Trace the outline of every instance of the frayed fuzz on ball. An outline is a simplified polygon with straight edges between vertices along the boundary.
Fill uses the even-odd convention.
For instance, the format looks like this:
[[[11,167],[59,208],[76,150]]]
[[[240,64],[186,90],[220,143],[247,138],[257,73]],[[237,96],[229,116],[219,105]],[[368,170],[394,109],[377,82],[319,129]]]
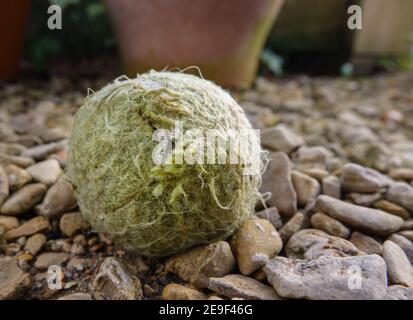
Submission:
[[[181,252],[193,246],[227,238],[252,212],[259,196],[260,174],[244,176],[245,163],[232,164],[229,160],[222,164],[197,163],[193,164],[156,164],[153,159],[153,152],[159,142],[153,140],[153,132],[160,129],[173,130],[177,121],[182,122],[183,130],[200,129],[203,133],[212,128],[223,136],[230,130],[251,129],[251,125],[239,105],[223,90],[211,82],[183,73],[151,71],[134,79],[122,77],[86,98],[76,115],[72,134],[69,145],[67,173],[72,183],[82,213],[96,231],[103,233],[126,249],[148,256],[163,256]],[[257,137],[255,147],[259,154],[259,171],[263,170],[263,154]],[[173,160],[177,157],[177,153],[172,153]]]

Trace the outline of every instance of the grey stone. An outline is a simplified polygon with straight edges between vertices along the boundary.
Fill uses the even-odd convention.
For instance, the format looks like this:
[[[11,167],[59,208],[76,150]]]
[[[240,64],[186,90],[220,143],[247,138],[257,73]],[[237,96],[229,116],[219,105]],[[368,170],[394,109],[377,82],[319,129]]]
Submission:
[[[50,266],[55,265],[60,266],[64,263],[69,260],[70,256],[70,255],[66,253],[50,252],[45,252],[38,256],[38,257],[34,265],[37,269],[44,270],[49,268]]]
[[[387,300],[413,300],[413,288],[408,288],[403,286],[397,285],[392,285],[387,288],[385,297],[382,299]]]
[[[364,167],[357,164],[352,163],[348,163],[342,168],[341,177],[341,181],[343,189],[348,192],[370,193],[374,193],[388,186],[392,182],[389,178],[377,171],[370,168]]]
[[[129,268],[117,259],[112,257],[107,257],[102,263],[98,273],[95,277],[93,283],[94,294],[96,299],[115,300],[139,300],[142,298],[143,294],[140,281]]]
[[[261,131],[261,141],[262,145],[274,151],[281,151],[286,153],[290,153],[296,149],[300,146],[304,144],[304,140],[289,129],[289,128],[282,124],[281,124],[274,127],[266,128]]]
[[[1,214],[6,215],[19,215],[28,211],[32,209],[35,205],[41,201],[47,189],[45,185],[41,183],[35,183],[26,185],[17,191],[10,195],[8,199],[2,205],[0,210]]]
[[[287,155],[281,152],[272,153],[270,157],[271,161],[268,166],[267,170],[263,176],[263,181],[261,189],[262,193],[271,192],[271,198],[267,201],[270,206],[275,206],[279,210],[280,214],[290,217],[295,214],[297,207],[297,196],[292,184],[291,177],[291,163]]]
[[[401,218],[377,209],[372,209],[347,203],[325,195],[321,195],[317,198],[316,205],[316,210],[324,213],[338,220],[348,226],[358,229],[367,231],[382,236],[386,236],[399,230],[403,223],[403,219]]]
[[[252,278],[237,274],[233,274],[220,278],[210,278],[208,287],[209,289],[226,297],[233,298],[241,298],[249,300],[278,300],[281,298],[275,293],[274,289]]]
[[[377,255],[364,255],[366,256],[346,257],[342,257],[324,256],[310,260],[293,260],[283,257],[276,257],[269,261],[263,269],[266,274],[269,282],[280,296],[286,298],[317,300],[329,300],[333,299],[344,300],[354,299],[354,300],[377,299],[382,299],[386,291],[387,283],[386,265],[383,259]],[[352,286],[353,267],[360,269],[362,278],[360,288]]]
[[[281,228],[283,224],[281,217],[279,214],[278,209],[275,207],[271,207],[266,209],[255,213],[255,214],[257,217],[262,219],[266,219],[271,222],[271,223],[277,230]]]
[[[310,259],[318,257],[322,255],[345,256],[354,256],[364,254],[349,241],[342,238],[332,236],[323,231],[314,229],[305,229],[299,231],[293,235],[285,246],[285,250],[287,257],[294,259]]]
[[[299,212],[298,212],[279,230],[279,234],[283,242],[284,243],[285,243],[289,240],[292,235],[302,229],[304,224],[305,217],[303,213]]]
[[[29,274],[22,271],[18,265],[18,260],[13,257],[0,257],[0,300],[11,299],[16,299],[20,297],[29,286],[31,282],[31,279]]]
[[[408,287],[413,287],[413,268],[403,250],[397,244],[390,240],[386,240],[383,245],[383,257],[386,262],[389,278],[392,284],[397,284],[402,285]]]
[[[324,231],[331,235],[342,238],[346,239],[349,237],[350,233],[350,229],[345,226],[340,222],[324,214],[320,213],[316,213],[311,216],[311,224],[312,224],[314,228]]]
[[[387,200],[388,200],[402,206],[403,207],[412,212],[413,212],[413,187],[408,184],[404,182],[397,182],[392,184],[391,184],[386,194],[385,195]]]
[[[57,218],[63,213],[72,210],[76,207],[77,203],[74,194],[72,186],[65,178],[61,177],[58,181],[49,188],[41,204],[36,207],[36,212],[41,215],[51,218]]]
[[[319,182],[315,179],[309,176],[304,174],[297,171],[293,171],[291,176],[293,185],[297,195],[297,199],[298,205],[302,207],[306,205],[309,201],[316,198],[320,193],[320,186]]]
[[[9,184],[7,175],[2,166],[0,164],[0,206],[2,205],[5,200],[9,195]]]
[[[32,176],[34,180],[43,183],[47,185],[51,185],[56,182],[59,177],[63,172],[60,166],[58,161],[54,159],[49,159],[37,163],[32,165],[26,169],[28,173]]]
[[[413,242],[408,239],[405,237],[399,234],[392,234],[387,240],[393,241],[395,243],[404,251],[411,264],[413,265]]]
[[[340,180],[337,176],[331,175],[322,180],[322,193],[328,196],[339,199],[341,198],[341,184]]]
[[[350,241],[360,250],[368,254],[375,254],[382,255],[383,249],[383,248],[382,244],[373,238],[367,235],[365,235],[356,231],[354,231],[350,237]]]
[[[376,193],[366,194],[351,192],[353,193],[347,193],[346,198],[351,200],[354,204],[361,206],[370,207],[375,202],[381,199],[382,195],[380,193]]]

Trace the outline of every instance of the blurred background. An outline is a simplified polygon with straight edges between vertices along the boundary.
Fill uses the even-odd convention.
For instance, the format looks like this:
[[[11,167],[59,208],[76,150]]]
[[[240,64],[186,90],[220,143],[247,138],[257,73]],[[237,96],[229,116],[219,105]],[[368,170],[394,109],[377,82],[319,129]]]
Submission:
[[[199,67],[203,76],[228,87],[243,87],[251,85],[258,74],[270,77],[293,73],[304,73],[314,75],[368,75],[378,71],[410,70],[413,51],[413,1],[409,0],[248,0],[150,0],[8,0],[0,2],[0,80],[15,80],[19,77],[45,76],[64,71],[68,76],[83,73],[90,74],[111,71],[114,76],[124,73],[131,75],[153,69]],[[347,11],[351,5],[359,5],[362,9],[362,30],[350,30],[347,23],[352,14]],[[59,5],[62,11],[62,28],[50,30],[47,23],[52,14],[48,12],[49,5]]]

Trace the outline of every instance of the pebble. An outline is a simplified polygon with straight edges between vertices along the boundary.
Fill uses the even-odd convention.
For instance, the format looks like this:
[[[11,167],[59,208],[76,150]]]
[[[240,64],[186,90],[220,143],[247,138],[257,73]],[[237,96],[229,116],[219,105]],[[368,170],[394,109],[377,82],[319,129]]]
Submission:
[[[113,300],[142,300],[143,294],[140,281],[128,267],[122,263],[118,258],[108,257],[102,263],[98,272],[93,281],[93,292],[96,299]]]
[[[19,226],[19,222],[17,218],[16,217],[4,216],[0,216],[0,226],[3,226],[5,230],[8,230],[17,228]]]
[[[257,218],[265,219],[271,222],[271,223],[277,230],[281,228],[283,224],[282,220],[277,208],[275,207],[271,207],[266,209],[255,213],[255,216],[259,217]]]
[[[36,160],[36,161],[43,160],[48,156],[61,150],[64,149],[67,143],[67,140],[63,140],[59,142],[53,142],[46,144],[39,145],[29,148],[25,149],[21,154],[23,156],[32,158]]]
[[[150,286],[147,284],[145,284],[142,289],[143,290],[143,294],[147,297],[151,297],[156,295],[156,291]]]
[[[373,168],[379,171],[384,172],[388,170],[390,164],[389,160],[392,154],[387,145],[377,141],[375,142],[367,142],[354,144],[347,148],[347,152],[350,159],[367,167]]]
[[[264,219],[250,219],[243,222],[243,223],[233,237],[232,242],[235,256],[241,273],[248,276],[260,268],[270,259],[279,253],[282,248],[282,241],[277,231],[269,221]]]
[[[5,238],[5,234],[6,230],[4,226],[0,225],[0,252],[4,251],[5,249],[6,251],[7,243],[7,242]]]
[[[32,158],[26,157],[9,155],[2,153],[0,153],[0,164],[3,165],[13,164],[17,166],[25,168],[29,166],[34,164],[34,160]]]
[[[165,264],[165,271],[175,273],[182,279],[189,282],[197,288],[206,288],[210,277],[221,277],[231,273],[235,266],[235,259],[227,242],[223,241],[219,241],[210,244],[197,247],[186,252],[169,258]]]
[[[300,170],[311,169],[318,168],[316,169],[321,169],[325,170],[327,167],[327,160],[332,157],[332,153],[325,148],[321,146],[317,146],[307,147],[304,146],[299,148],[295,156],[294,163],[298,166]]]
[[[61,177],[58,181],[49,188],[41,204],[36,206],[36,210],[37,214],[42,215],[48,217],[52,219],[59,218],[62,213],[67,212],[74,209],[77,205],[72,186],[69,182],[65,179]]]
[[[366,253],[367,254],[375,254],[382,255],[383,249],[383,247],[381,243],[374,239],[374,238],[356,231],[354,231],[350,237],[350,241],[361,251]]]
[[[399,234],[400,234],[406,238],[413,242],[413,230],[402,230],[404,231],[400,231]]]
[[[390,240],[386,240],[383,245],[383,257],[386,262],[389,278],[392,284],[397,284],[402,285],[408,287],[413,287],[413,268],[403,250],[397,244]]]
[[[402,207],[396,204],[386,200],[380,200],[373,203],[373,207],[398,216],[405,220],[409,219],[410,215],[408,211]]]
[[[22,236],[29,236],[39,232],[50,230],[51,227],[49,221],[43,217],[35,217],[17,227],[6,232],[5,236],[7,240],[12,240],[18,238]]]
[[[292,235],[302,229],[304,224],[305,217],[303,213],[299,212],[298,212],[279,230],[279,234],[284,244],[285,243],[286,243]]]
[[[316,213],[311,216],[311,223],[314,228],[324,231],[331,235],[342,238],[347,239],[351,233],[350,229],[345,226],[340,222],[324,214],[320,213]]]
[[[69,260],[70,256],[69,254],[61,252],[46,252],[39,255],[34,265],[37,269],[42,270],[48,269],[50,266],[55,265],[60,266],[62,265]]]
[[[32,165],[26,169],[27,171],[33,178],[35,180],[49,186],[56,182],[59,177],[63,172],[60,166],[58,161],[54,159],[49,159],[37,163]]]
[[[281,124],[274,127],[268,128],[261,130],[261,142],[263,146],[268,148],[274,151],[279,151],[287,153],[291,153],[292,152],[299,147],[304,144],[304,140],[293,132],[286,126]]]
[[[32,209],[37,203],[41,201],[47,189],[45,185],[41,183],[35,183],[26,185],[17,191],[10,195],[8,199],[2,205],[0,210],[1,214],[6,215],[19,215],[28,211]]]
[[[413,219],[409,219],[409,220],[403,222],[403,224],[401,228],[401,230],[413,230]]]
[[[0,140],[0,153],[18,156],[19,155],[26,149],[26,147],[20,144],[16,143],[12,143],[2,142]]]
[[[21,251],[21,245],[15,242],[14,242],[7,244],[7,245],[4,251],[7,256],[13,256],[17,254]]]
[[[59,227],[63,234],[69,237],[70,237],[78,231],[81,230],[84,225],[84,221],[81,213],[79,212],[70,212],[72,213],[67,213],[63,214],[61,218],[60,217]]]
[[[273,288],[266,285],[252,278],[245,276],[237,274],[231,274],[220,278],[211,278],[209,282],[208,289],[209,289],[223,296],[230,298],[241,298],[249,300],[279,300],[281,299],[276,293]]]
[[[396,180],[402,180],[409,181],[413,181],[413,168],[395,168],[390,170],[389,175],[392,178]]]
[[[5,166],[5,171],[7,175],[10,189],[12,191],[18,190],[19,189],[31,181],[32,179],[31,175],[24,169],[17,166],[13,164],[8,164],[10,165]]]
[[[316,205],[316,210],[338,220],[347,226],[367,231],[377,235],[386,236],[399,230],[403,223],[403,219],[401,218],[377,209],[368,208],[356,205],[350,204],[328,196],[321,195],[317,198]]]
[[[413,187],[408,184],[404,182],[396,182],[391,185],[385,195],[386,199],[403,207],[411,212],[413,212]]]
[[[92,298],[90,294],[89,293],[85,293],[77,292],[79,293],[74,293],[62,296],[63,297],[58,298],[58,300],[92,300]]]
[[[174,283],[169,283],[171,284],[166,285],[163,290],[162,293],[162,299],[165,300],[206,300],[209,298],[204,294],[202,293],[197,290],[178,284]]]
[[[59,252],[63,251],[64,252],[69,253],[71,249],[71,243],[70,239],[58,239],[54,240],[48,240],[46,243],[46,250],[50,251]]]
[[[280,296],[286,298],[317,300],[360,300],[381,299],[386,291],[387,285],[386,263],[379,255],[365,255],[363,256],[342,257],[324,256],[310,260],[305,261],[301,260],[293,260],[283,257],[276,257],[269,261],[264,268],[269,282]],[[351,289],[351,282],[352,268],[358,268],[361,272],[361,281],[360,289]]]
[[[385,297],[382,299],[387,300],[413,300],[413,288],[408,288],[403,286],[397,285],[392,285],[387,288],[387,289]]]
[[[9,184],[7,175],[2,166],[0,164],[0,207],[9,195]]]
[[[351,200],[354,204],[361,206],[369,207],[373,205],[373,203],[381,199],[382,195],[379,193],[366,194],[351,192],[353,193],[347,193],[346,198]]]
[[[349,163],[344,165],[341,172],[341,182],[343,189],[347,192],[370,193],[375,193],[386,187],[390,184],[391,180],[387,177],[376,170],[369,168],[364,167],[353,163]]]
[[[82,271],[86,269],[86,268],[90,268],[92,266],[92,262],[91,259],[86,258],[82,258],[78,257],[74,256],[76,257],[72,257],[67,264],[67,269],[73,269],[77,271]]]
[[[267,170],[264,174],[261,190],[263,193],[267,192],[271,192],[271,197],[267,202],[270,206],[274,206],[279,210],[280,214],[289,217],[295,214],[297,207],[297,196],[291,180],[291,163],[287,155],[281,152],[277,152],[270,155],[271,162],[269,164]]]
[[[45,244],[47,239],[45,235],[41,233],[36,233],[27,239],[26,243],[24,247],[24,250],[29,252],[30,253],[34,256],[40,251]]]
[[[315,229],[303,229],[294,234],[287,243],[285,247],[286,257],[293,259],[312,259],[322,255],[345,256],[354,256],[362,254],[360,250],[348,240],[330,235],[323,231]]]
[[[0,300],[12,299],[16,299],[20,297],[30,285],[31,281],[30,275],[22,271],[18,264],[17,258],[11,257],[0,257]]]
[[[413,266],[413,242],[408,239],[402,235],[398,234],[393,234],[386,240],[389,240],[393,242],[399,246],[405,253],[408,259]]]
[[[331,175],[322,180],[322,193],[328,196],[339,199],[341,198],[341,184],[340,180],[337,176]]]
[[[314,169],[308,168],[310,169],[305,169],[304,168],[303,173],[315,179],[319,182],[321,183],[323,180],[329,176],[329,172],[328,171],[323,169],[313,168]]]
[[[320,193],[320,186],[319,182],[315,179],[309,176],[304,174],[297,171],[292,171],[291,176],[293,185],[297,195],[298,206],[303,207],[311,200],[316,198]]]

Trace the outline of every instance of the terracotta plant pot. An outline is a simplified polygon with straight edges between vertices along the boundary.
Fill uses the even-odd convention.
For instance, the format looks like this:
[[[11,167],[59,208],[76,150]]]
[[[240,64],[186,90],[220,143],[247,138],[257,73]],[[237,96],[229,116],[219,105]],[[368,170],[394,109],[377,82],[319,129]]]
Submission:
[[[269,31],[282,5],[285,0],[204,0],[200,1],[188,0],[106,0],[118,39],[120,50],[126,73],[131,76],[152,69],[160,70],[166,68],[170,69],[174,67],[183,68],[194,66],[199,67],[204,77],[213,80],[222,85],[231,86],[243,86],[248,85],[254,80],[257,69],[259,56]]]
[[[30,0],[16,0],[14,1],[0,1],[0,79],[3,80],[10,79],[16,76],[18,69],[22,49],[24,40],[24,36],[26,27]]]

